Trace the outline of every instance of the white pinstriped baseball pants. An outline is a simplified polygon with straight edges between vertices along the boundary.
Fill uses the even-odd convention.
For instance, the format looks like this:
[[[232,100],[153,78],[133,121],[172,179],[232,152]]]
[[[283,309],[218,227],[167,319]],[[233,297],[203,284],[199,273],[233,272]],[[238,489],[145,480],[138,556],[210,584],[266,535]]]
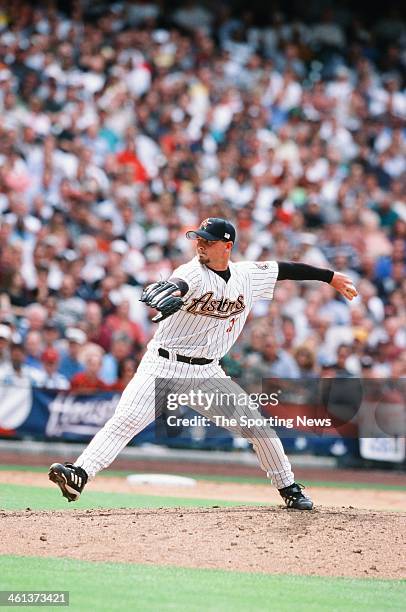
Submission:
[[[171,392],[184,393],[197,386],[205,392],[234,393],[239,396],[246,392],[227,376],[217,363],[202,366],[186,364],[169,359],[162,358],[152,351],[147,351],[135,375],[123,392],[114,414],[99,432],[95,436],[74,464],[83,467],[91,480],[99,471],[108,467],[130,440],[155,420],[156,381],[160,385],[159,393],[170,387]],[[294,477],[290,463],[285,453],[281,442],[271,427],[254,427],[246,428],[239,426],[225,427],[238,436],[247,438],[252,445],[262,468],[278,489],[288,486],[294,482]],[[227,417],[239,417],[245,415],[251,418],[255,416],[249,406],[220,406],[221,414]],[[193,405],[193,409],[212,421],[213,414],[219,415],[219,407],[209,409]]]

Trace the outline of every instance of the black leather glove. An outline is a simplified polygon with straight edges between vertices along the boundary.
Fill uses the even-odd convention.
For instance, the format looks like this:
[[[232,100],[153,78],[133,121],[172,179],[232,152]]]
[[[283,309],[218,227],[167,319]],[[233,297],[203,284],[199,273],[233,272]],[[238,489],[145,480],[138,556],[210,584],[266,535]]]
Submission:
[[[169,281],[159,281],[146,287],[141,296],[140,300],[153,308],[155,308],[161,312],[153,318],[152,321],[157,322],[161,321],[178,311],[183,306],[183,301],[181,297],[175,296],[172,294],[179,291],[179,287],[175,284]]]

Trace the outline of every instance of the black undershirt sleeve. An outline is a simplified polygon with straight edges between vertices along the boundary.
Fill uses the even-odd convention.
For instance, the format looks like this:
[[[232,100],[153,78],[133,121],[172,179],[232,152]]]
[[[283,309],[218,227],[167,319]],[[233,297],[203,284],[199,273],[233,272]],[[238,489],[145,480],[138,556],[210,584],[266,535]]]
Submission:
[[[332,281],[334,274],[332,270],[320,268],[301,263],[289,262],[278,262],[278,268],[279,268],[277,280],[313,280],[322,281],[328,283]]]

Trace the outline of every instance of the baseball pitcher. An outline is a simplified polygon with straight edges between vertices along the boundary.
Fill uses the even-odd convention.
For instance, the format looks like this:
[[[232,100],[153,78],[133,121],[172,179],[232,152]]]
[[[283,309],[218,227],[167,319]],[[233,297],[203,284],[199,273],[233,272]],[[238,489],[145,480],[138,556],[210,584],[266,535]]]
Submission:
[[[136,373],[124,391],[113,416],[96,435],[74,464],[52,463],[49,472],[49,479],[57,484],[68,501],[77,501],[88,480],[110,465],[132,438],[154,421],[157,413],[157,398],[165,396],[166,392],[186,393],[198,385],[206,392],[221,392],[241,395],[245,392],[226,375],[218,363],[239,337],[250,311],[258,299],[272,299],[276,282],[286,279],[301,280],[316,280],[329,283],[345,298],[351,300],[358,294],[351,279],[340,273],[299,263],[269,261],[232,263],[230,258],[236,237],[235,228],[228,220],[217,218],[207,218],[198,229],[187,233],[187,238],[196,241],[196,255],[192,260],[176,269],[169,280],[154,283],[145,288],[140,300],[159,311],[154,318],[159,324]],[[288,507],[301,510],[311,510],[314,504],[294,478],[290,463],[274,430],[269,427],[246,427],[239,424],[242,416],[252,417],[252,408],[248,403],[239,405],[192,406],[196,411],[213,421],[220,411],[226,417],[237,416],[227,421],[237,424],[225,426],[237,435],[246,437],[252,445],[261,466],[279,492]]]

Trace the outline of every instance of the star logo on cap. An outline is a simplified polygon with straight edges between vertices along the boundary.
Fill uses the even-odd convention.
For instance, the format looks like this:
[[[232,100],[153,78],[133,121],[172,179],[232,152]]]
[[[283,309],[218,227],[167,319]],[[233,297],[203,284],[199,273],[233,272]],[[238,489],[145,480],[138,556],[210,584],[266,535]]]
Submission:
[[[209,224],[211,224],[211,223],[210,219],[205,219],[201,224],[200,229],[206,229]]]

